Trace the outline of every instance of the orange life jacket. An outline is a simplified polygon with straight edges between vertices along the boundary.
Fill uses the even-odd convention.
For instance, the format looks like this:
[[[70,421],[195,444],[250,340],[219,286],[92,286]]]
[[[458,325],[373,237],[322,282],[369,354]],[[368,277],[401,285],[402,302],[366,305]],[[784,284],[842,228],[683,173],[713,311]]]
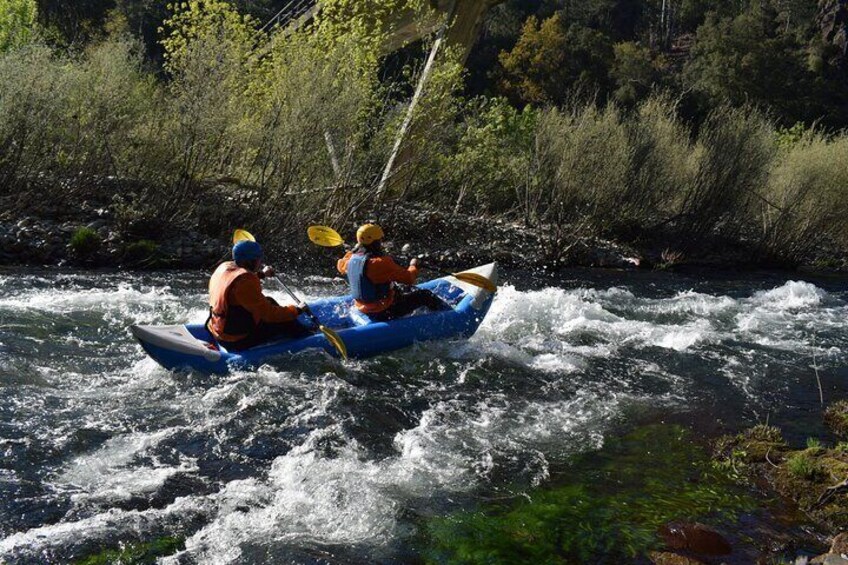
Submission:
[[[209,284],[209,294],[210,316],[207,322],[207,328],[219,341],[234,342],[243,339],[252,333],[257,323],[255,317],[245,309],[239,306],[230,306],[228,299],[228,292],[237,279],[243,276],[256,276],[256,274],[229,261],[221,264],[212,275]]]

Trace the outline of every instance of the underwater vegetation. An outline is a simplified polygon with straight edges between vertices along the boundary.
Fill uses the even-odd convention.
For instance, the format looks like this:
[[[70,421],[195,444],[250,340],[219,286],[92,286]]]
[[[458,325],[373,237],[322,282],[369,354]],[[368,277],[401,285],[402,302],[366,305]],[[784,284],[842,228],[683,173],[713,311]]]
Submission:
[[[661,531],[669,522],[697,520],[708,524],[719,525],[730,522],[741,512],[755,508],[754,498],[736,486],[723,470],[714,466],[705,450],[693,441],[691,432],[679,426],[657,424],[642,427],[621,438],[611,440],[601,451],[580,456],[550,487],[534,490],[508,504],[489,504],[429,521],[425,526],[424,559],[430,563],[508,563],[523,562],[544,563],[611,562],[617,559],[631,560],[663,545]]]

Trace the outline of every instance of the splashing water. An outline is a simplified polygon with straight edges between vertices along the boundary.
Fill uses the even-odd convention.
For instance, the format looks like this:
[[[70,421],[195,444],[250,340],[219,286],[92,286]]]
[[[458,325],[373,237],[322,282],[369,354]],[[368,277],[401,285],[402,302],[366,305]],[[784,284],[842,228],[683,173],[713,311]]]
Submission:
[[[146,358],[127,332],[129,324],[203,321],[205,277],[195,274],[6,273],[0,276],[0,454],[0,562],[64,562],[119,543],[181,535],[185,549],[168,559],[174,563],[310,561],[329,553],[343,560],[405,559],[421,517],[442,515],[467,506],[476,498],[518,492],[546,483],[553,468],[604,443],[604,439],[639,420],[686,414],[693,420],[745,424],[819,402],[811,363],[814,350],[827,393],[844,392],[847,296],[843,283],[786,281],[774,277],[704,281],[658,274],[548,287],[503,287],[480,331],[472,340],[424,344],[374,359],[343,364],[318,353],[306,353],[273,366],[222,377],[168,373]],[[338,294],[340,285],[323,277],[307,277],[306,296]]]

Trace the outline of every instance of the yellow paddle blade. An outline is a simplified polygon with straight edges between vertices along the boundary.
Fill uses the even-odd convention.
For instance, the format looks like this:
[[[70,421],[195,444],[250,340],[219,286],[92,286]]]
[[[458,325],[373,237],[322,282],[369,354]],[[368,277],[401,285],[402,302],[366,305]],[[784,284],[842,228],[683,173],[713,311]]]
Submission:
[[[466,272],[462,273],[456,273],[452,275],[457,279],[463,282],[482,288],[491,293],[496,292],[497,287],[491,280],[476,273],[470,272]]]
[[[253,235],[249,232],[243,229],[235,229],[233,236],[233,244],[237,243],[241,241],[256,241]]]
[[[307,231],[309,239],[314,243],[320,246],[327,247],[336,247],[344,245],[344,240],[336,231],[329,227],[325,226],[310,226]]]
[[[338,334],[333,330],[322,325],[319,325],[319,329],[340,354],[343,360],[347,361],[348,359],[347,349],[344,343]]]

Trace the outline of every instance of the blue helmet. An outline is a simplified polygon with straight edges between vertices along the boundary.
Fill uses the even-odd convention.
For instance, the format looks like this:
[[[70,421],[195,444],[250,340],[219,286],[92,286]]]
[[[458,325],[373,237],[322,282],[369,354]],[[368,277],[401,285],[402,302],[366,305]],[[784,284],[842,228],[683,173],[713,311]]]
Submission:
[[[255,260],[263,258],[263,252],[261,247],[257,242],[245,240],[244,241],[240,241],[234,245],[232,251],[233,259],[237,264],[242,262]]]

